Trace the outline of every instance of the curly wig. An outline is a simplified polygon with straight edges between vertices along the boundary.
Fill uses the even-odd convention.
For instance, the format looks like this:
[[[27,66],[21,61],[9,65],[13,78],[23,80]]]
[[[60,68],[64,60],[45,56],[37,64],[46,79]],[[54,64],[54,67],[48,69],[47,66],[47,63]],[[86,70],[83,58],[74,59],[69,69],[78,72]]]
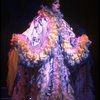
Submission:
[[[51,7],[53,2],[60,1],[58,0],[43,0],[43,4],[44,6],[48,6]]]

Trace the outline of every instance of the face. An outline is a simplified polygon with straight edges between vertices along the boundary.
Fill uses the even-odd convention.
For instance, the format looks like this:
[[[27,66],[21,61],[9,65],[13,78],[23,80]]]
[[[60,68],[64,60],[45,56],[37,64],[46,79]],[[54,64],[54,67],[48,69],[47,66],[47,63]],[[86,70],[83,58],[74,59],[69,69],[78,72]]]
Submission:
[[[53,12],[59,12],[60,10],[60,4],[59,0],[55,0],[52,4],[52,8]]]

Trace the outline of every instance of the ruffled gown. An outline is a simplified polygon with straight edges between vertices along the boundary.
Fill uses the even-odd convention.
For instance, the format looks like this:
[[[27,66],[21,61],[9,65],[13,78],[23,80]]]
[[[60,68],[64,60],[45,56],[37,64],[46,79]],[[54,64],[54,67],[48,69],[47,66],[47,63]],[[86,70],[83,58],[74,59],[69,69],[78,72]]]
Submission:
[[[44,7],[44,8],[38,11],[38,15],[34,18],[30,25],[30,26],[26,31],[21,34],[16,34],[14,33],[11,40],[11,49],[9,53],[8,68],[8,74],[7,81],[9,92],[12,96],[12,100],[75,100],[76,98],[74,89],[70,79],[71,74],[69,68],[76,67],[88,58],[89,52],[88,47],[91,42],[85,34],[77,38],[71,27],[69,25],[63,18],[62,14],[59,12],[58,14],[54,14],[48,9]]]

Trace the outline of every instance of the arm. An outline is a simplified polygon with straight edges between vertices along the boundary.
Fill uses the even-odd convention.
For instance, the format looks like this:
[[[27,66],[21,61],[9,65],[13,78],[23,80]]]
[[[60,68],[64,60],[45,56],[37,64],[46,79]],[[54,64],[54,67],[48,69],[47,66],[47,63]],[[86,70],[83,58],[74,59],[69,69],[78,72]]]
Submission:
[[[57,39],[56,29],[55,18],[51,18],[50,16],[50,18],[46,15],[42,16],[40,15],[38,16],[34,19],[33,20],[30,26],[26,31],[21,34],[13,34],[13,36],[11,40],[11,45],[16,47],[18,50],[18,54],[20,59],[23,64],[28,66],[31,67],[29,66],[33,67],[32,66],[34,67],[34,63],[38,63],[37,62],[48,58],[49,54],[49,50],[50,51],[52,47],[55,43]]]
[[[75,35],[75,34],[71,28],[67,25],[66,26],[66,21],[64,24],[65,26],[64,26],[66,30],[67,31],[63,32],[62,33],[63,40],[61,45],[63,49],[63,50],[65,53],[65,57],[68,61],[69,64],[74,65],[77,63],[78,64],[79,63],[88,57],[89,52],[88,47],[89,46],[91,42],[88,38],[88,36],[84,34],[81,36],[77,38]]]

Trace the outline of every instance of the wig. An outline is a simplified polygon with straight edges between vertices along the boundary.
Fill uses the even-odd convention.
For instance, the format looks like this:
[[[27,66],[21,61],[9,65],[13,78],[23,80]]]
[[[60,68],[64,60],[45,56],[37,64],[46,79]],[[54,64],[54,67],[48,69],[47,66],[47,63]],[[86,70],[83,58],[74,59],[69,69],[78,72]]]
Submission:
[[[61,1],[59,0],[43,0],[43,5],[46,6],[51,7],[53,2]]]

